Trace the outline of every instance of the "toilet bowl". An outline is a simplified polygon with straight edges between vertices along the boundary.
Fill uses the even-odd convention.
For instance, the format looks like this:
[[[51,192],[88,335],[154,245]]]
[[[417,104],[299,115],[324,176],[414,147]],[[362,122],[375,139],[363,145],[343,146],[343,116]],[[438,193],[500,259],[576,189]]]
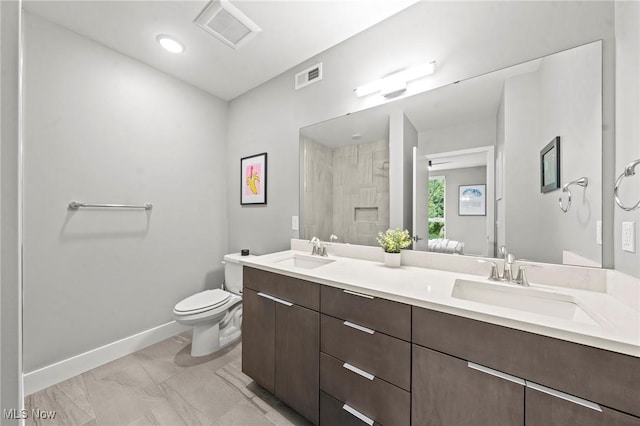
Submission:
[[[184,299],[176,304],[173,311],[174,319],[181,324],[194,327],[192,339],[191,356],[204,356],[214,353],[240,338],[242,318],[242,266],[239,261],[241,257],[240,253],[224,255],[225,275],[225,281],[222,289],[205,290]]]

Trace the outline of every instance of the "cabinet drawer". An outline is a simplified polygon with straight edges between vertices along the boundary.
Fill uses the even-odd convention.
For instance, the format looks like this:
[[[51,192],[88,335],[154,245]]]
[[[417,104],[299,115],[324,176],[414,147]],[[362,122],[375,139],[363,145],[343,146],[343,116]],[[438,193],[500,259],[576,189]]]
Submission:
[[[414,343],[526,379],[640,417],[640,359],[634,357],[492,324],[421,308],[413,308],[413,339]]]
[[[349,323],[323,314],[321,318],[321,351],[357,367],[408,391],[410,390],[411,354],[411,346],[408,342],[374,331],[372,335],[367,329],[361,330],[359,325]]]
[[[322,312],[329,315],[358,324],[371,329],[408,341],[411,337],[411,306],[400,303],[371,296],[363,295],[345,290],[327,286],[322,286],[321,293]]]
[[[323,392],[320,392],[320,426],[362,426],[368,423],[363,419],[358,418],[356,415],[351,413],[344,408],[344,403]],[[380,424],[374,421],[373,426],[380,426]]]
[[[320,389],[338,400],[343,401],[351,407],[369,418],[386,426],[408,426],[410,422],[410,393],[376,377],[370,380],[344,367],[342,361],[321,352],[320,359]]]
[[[256,291],[266,293],[270,295],[319,312],[320,289],[318,284],[311,282],[283,275],[244,266],[243,269],[243,286]]]
[[[640,418],[632,416],[601,406],[596,410],[565,399],[526,387],[526,412],[525,425],[530,426],[565,425],[588,426],[640,426]]]
[[[466,361],[418,346],[413,344],[412,419],[414,425],[426,425],[430,424],[464,426],[486,425],[497,426],[510,426],[523,425],[525,407],[523,403],[525,392],[524,380],[511,380],[470,366]]]

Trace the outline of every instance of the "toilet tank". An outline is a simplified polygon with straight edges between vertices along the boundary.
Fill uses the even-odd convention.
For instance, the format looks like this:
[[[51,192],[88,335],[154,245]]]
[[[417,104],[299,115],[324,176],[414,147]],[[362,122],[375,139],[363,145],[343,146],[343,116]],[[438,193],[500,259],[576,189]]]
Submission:
[[[228,254],[224,256],[225,270],[225,288],[226,290],[235,294],[241,294],[243,283],[242,266],[240,263],[240,259],[251,257],[253,255],[243,256],[239,253],[234,253],[232,254]]]

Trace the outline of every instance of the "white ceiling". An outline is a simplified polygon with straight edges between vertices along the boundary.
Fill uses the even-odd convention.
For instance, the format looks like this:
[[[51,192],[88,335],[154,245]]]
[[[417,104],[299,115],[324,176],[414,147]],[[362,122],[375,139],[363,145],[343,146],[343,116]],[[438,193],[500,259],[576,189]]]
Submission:
[[[231,0],[235,6],[262,28],[261,32],[235,51],[192,23],[209,2],[200,0],[182,1],[106,1],[86,0],[66,1],[46,0],[42,1],[24,0],[24,7],[29,12],[40,16],[200,88],[225,100],[230,100],[280,74],[415,3],[420,0]],[[155,37],[161,33],[173,35],[186,45],[186,51],[181,54],[171,54],[160,48]]]

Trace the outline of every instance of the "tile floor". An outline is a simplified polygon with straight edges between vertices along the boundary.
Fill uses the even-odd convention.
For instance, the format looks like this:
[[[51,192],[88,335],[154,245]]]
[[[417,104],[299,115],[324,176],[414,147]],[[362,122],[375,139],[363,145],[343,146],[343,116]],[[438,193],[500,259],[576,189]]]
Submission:
[[[185,425],[189,426],[206,425],[214,426],[285,425],[311,425],[307,421],[262,388],[241,372],[241,342],[236,343],[215,354],[205,357],[195,358],[190,356],[190,335],[187,333],[175,336],[26,397],[25,408],[31,413],[32,409],[57,411],[54,419],[35,419],[29,416],[26,425],[61,426],[132,426],[153,425],[172,426]]]

